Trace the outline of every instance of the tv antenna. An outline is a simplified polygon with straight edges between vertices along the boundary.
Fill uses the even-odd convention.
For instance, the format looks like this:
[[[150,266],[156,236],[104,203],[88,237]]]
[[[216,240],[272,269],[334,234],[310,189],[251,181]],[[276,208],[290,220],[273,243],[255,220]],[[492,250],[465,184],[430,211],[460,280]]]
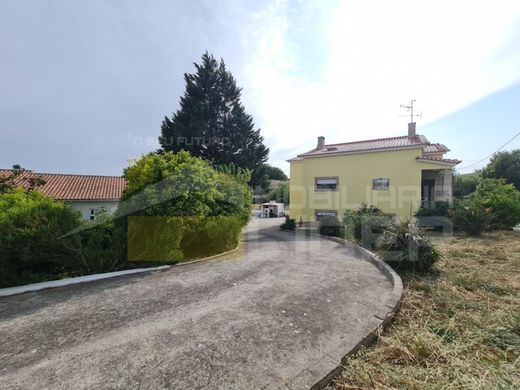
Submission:
[[[417,100],[413,99],[409,102],[409,105],[405,105],[401,104],[400,107],[401,108],[406,108],[410,113],[410,123],[413,123],[414,121],[414,117],[417,117],[422,118],[422,112],[419,114],[414,114],[414,102]],[[403,116],[409,116],[407,115],[400,115]]]

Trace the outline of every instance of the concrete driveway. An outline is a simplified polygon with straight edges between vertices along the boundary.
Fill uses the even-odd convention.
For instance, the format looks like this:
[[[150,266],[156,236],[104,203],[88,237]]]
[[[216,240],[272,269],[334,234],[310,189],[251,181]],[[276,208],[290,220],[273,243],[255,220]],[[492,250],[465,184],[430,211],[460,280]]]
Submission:
[[[320,380],[339,364],[340,359],[380,323],[393,303],[391,282],[371,263],[353,258],[344,247],[334,242],[314,237],[308,238],[276,230],[281,220],[253,220],[244,236],[244,246],[240,251],[226,257],[145,274],[135,275],[0,298],[0,388],[41,388],[118,388],[291,389],[308,388]]]

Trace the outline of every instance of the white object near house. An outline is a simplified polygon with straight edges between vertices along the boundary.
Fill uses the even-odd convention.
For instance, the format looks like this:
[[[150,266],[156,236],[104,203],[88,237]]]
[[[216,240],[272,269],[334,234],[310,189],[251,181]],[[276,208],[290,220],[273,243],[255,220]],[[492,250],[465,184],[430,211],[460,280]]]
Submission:
[[[261,204],[261,212],[260,216],[264,218],[275,217],[283,216],[285,211],[283,203],[277,203],[273,201],[270,202]]]
[[[83,219],[88,220],[94,220],[97,213],[103,210],[110,212],[115,211],[123,191],[126,185],[125,178],[117,176],[78,175],[70,174],[60,174],[38,173],[29,170],[25,170],[14,179],[14,184],[23,187],[27,187],[29,179],[42,179],[45,183],[37,188],[46,196],[62,201],[68,204],[73,208],[81,212]],[[12,170],[4,169],[0,169],[0,176],[6,176],[11,174]]]

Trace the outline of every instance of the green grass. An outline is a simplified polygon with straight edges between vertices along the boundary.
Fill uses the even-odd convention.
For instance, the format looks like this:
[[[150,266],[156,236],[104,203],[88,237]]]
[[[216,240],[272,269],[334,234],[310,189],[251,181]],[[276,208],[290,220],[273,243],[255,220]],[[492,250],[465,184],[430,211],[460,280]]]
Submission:
[[[380,336],[374,345],[364,349],[348,361],[341,375],[330,385],[330,389],[504,389],[520,388],[520,234],[516,232],[491,233],[480,238],[457,237],[435,240],[442,257],[430,276],[402,275],[405,286],[405,293],[401,309],[394,321]]]

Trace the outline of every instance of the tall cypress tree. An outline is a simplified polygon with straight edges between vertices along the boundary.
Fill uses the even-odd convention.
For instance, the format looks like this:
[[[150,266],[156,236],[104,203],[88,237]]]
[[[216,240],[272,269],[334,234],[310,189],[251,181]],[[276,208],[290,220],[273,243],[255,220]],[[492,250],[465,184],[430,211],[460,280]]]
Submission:
[[[213,56],[206,52],[202,57],[202,64],[195,63],[196,72],[192,74],[184,74],[186,89],[184,94],[180,99],[180,109],[169,118],[165,117],[162,124],[159,140],[162,150],[176,152],[182,150],[187,150],[193,155],[207,160],[216,165],[226,165],[233,164],[238,167],[254,170],[258,169],[268,158],[269,149],[263,144],[263,138],[260,134],[260,130],[255,130],[252,116],[247,114],[240,100],[241,94],[241,88],[237,87],[235,79],[226,67],[222,59],[219,63]]]

